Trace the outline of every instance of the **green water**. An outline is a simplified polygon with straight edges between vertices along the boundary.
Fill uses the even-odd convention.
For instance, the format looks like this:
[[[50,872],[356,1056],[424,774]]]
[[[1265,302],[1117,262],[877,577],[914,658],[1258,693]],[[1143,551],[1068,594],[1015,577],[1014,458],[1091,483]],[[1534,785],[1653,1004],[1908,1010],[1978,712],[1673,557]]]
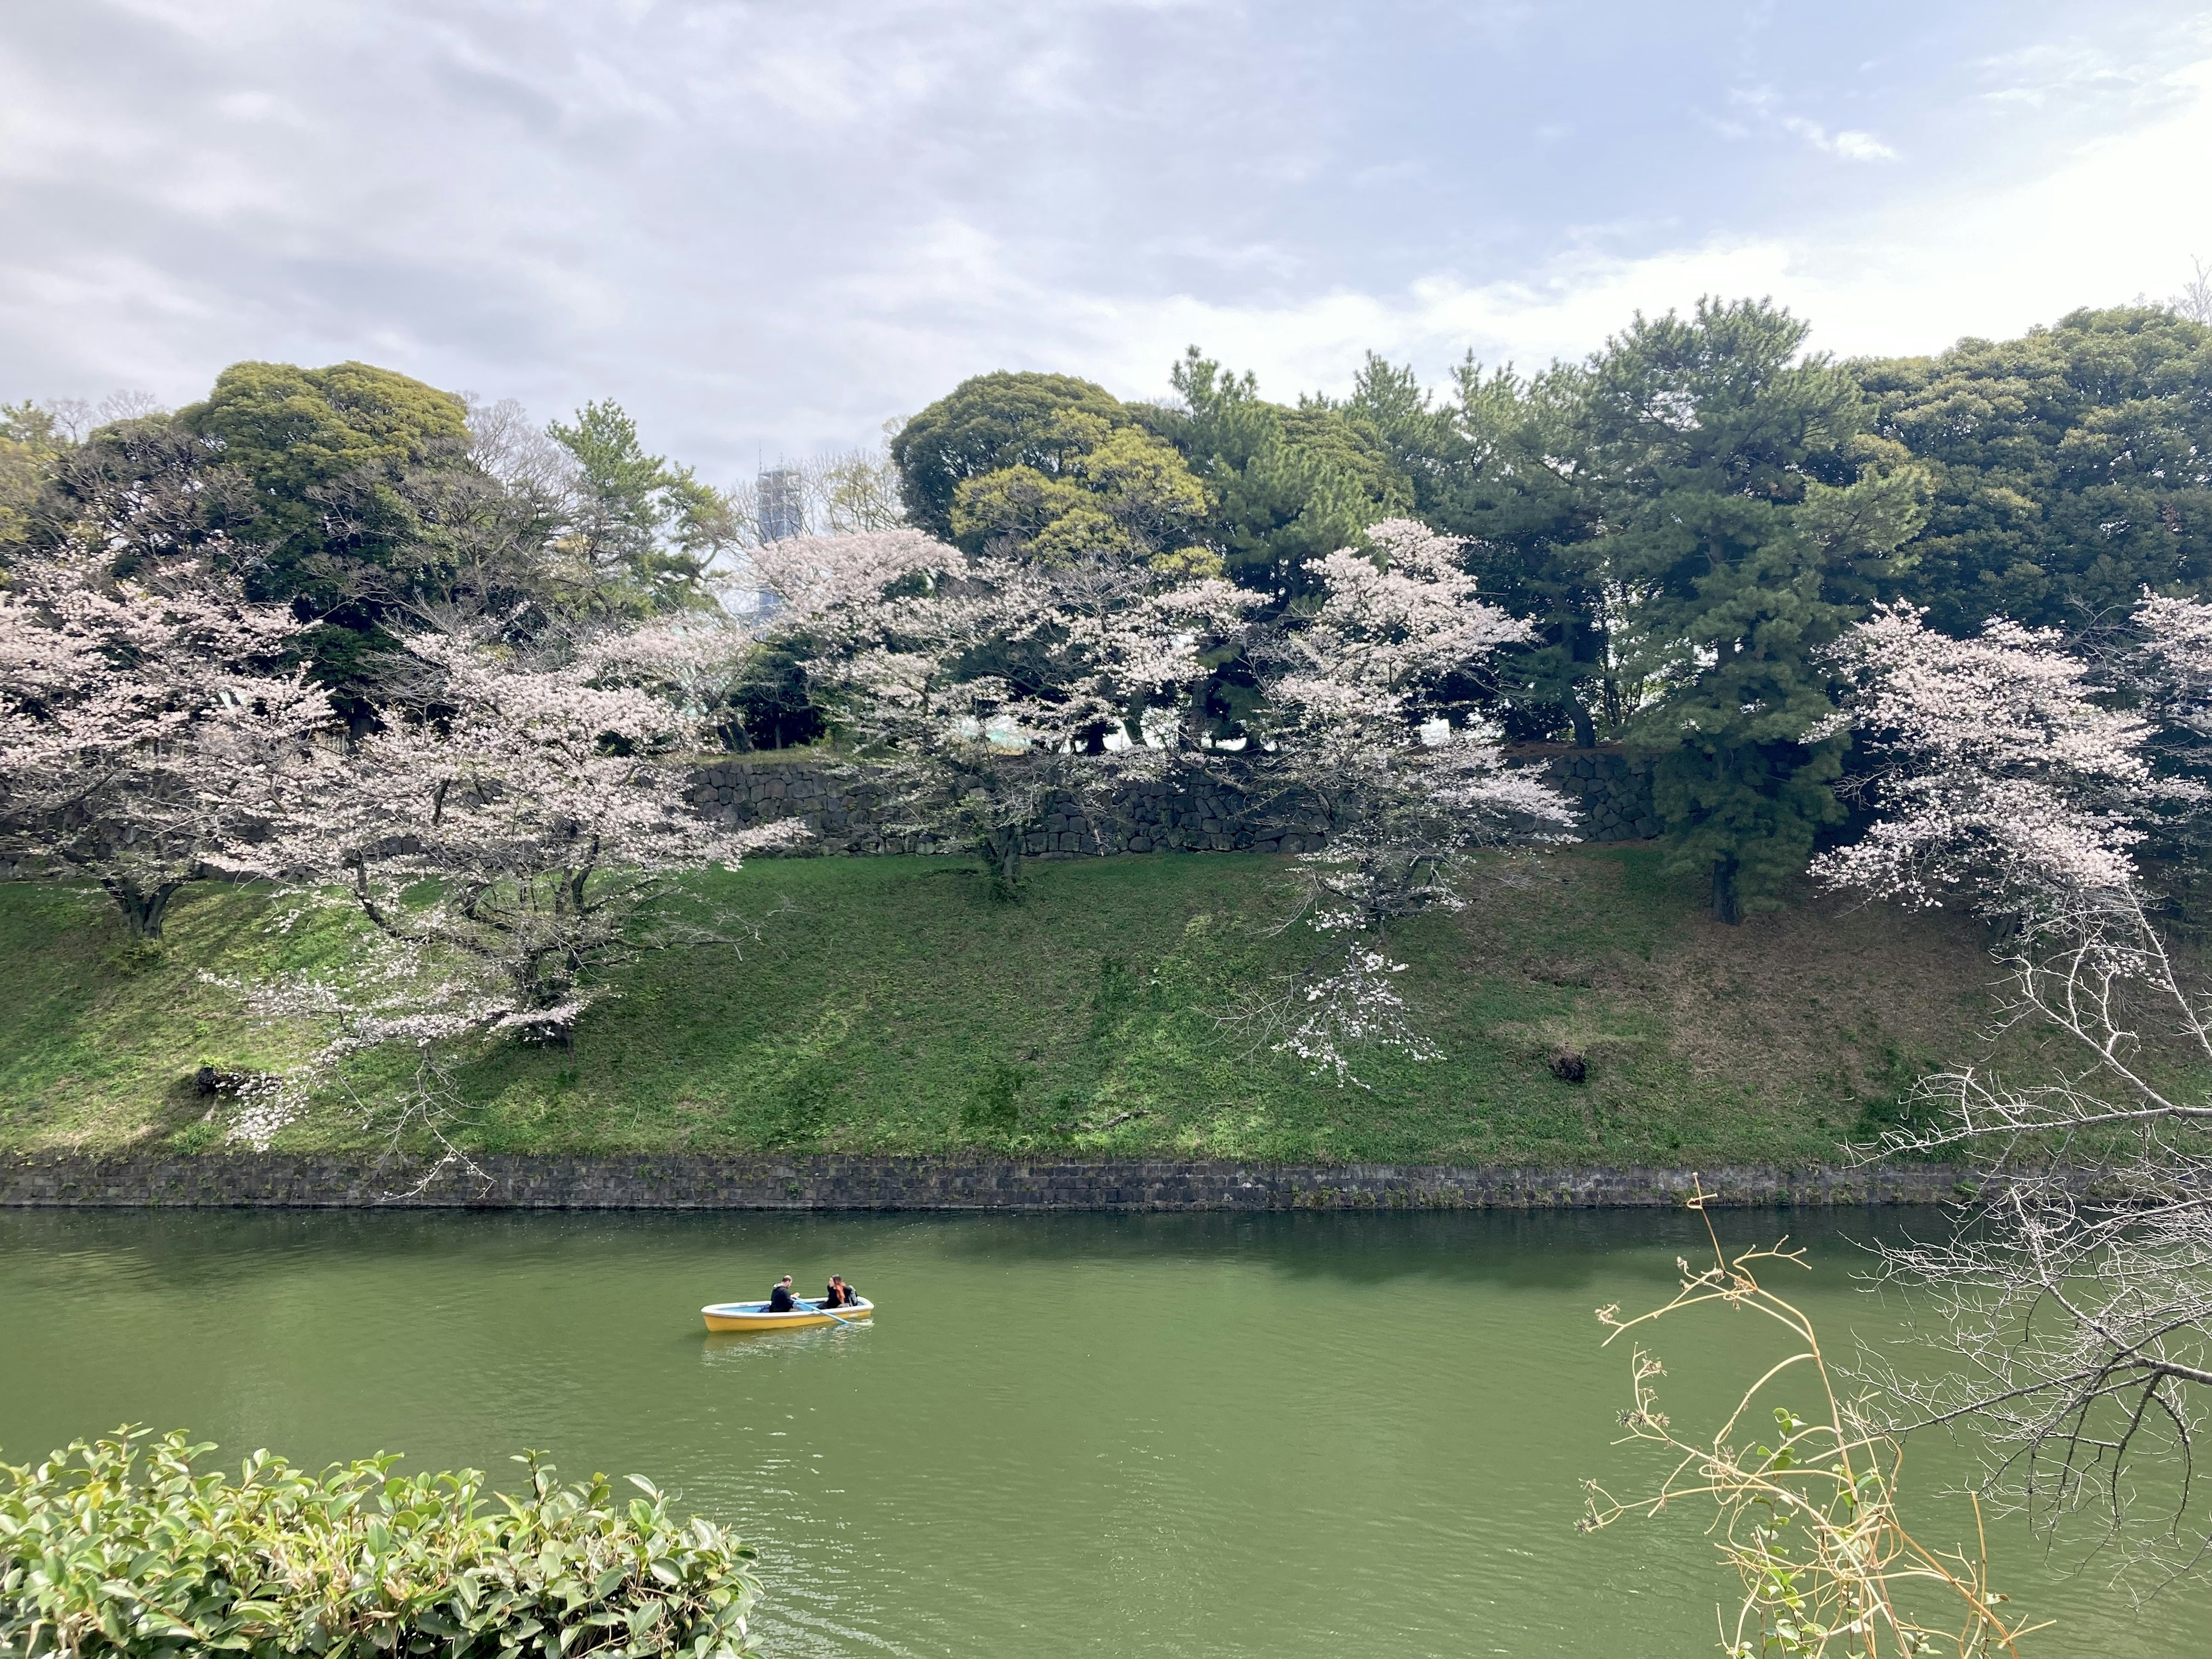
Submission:
[[[1627,1357],[1599,1348],[1593,1306],[1662,1301],[1694,1234],[1684,1216],[702,1217],[18,1212],[0,1215],[0,1454],[13,1461],[125,1420],[191,1427],[234,1454],[264,1445],[307,1462],[395,1449],[422,1463],[506,1469],[509,1453],[541,1447],[570,1474],[643,1472],[759,1544],[772,1650],[783,1655],[1209,1655],[1219,1659],[1501,1654],[1650,1659],[1714,1652],[1714,1604],[1725,1594],[1695,1512],[1578,1537],[1581,1476],[1632,1489],[1650,1468],[1611,1446]],[[2212,1595],[2171,1595],[2136,1620],[2094,1577],[2055,1578],[2024,1536],[1996,1539],[2001,1582],[2062,1625],[2029,1652],[2141,1656],[2212,1653]],[[810,1288],[841,1270],[881,1308],[874,1328],[708,1337],[695,1311],[705,1301],[761,1295],[787,1269]],[[1705,1422],[1723,1385],[1781,1350],[1750,1318],[1719,1314],[1656,1334],[1677,1423]],[[1849,1245],[1822,1233],[1802,1291],[1836,1346],[1894,1328],[1893,1311],[1850,1288]],[[1935,1490],[1957,1458],[1939,1447],[1914,1462],[1923,1531],[1954,1537],[1972,1519]],[[1723,1220],[1724,1234],[1747,1243],[1777,1223],[1750,1214]]]

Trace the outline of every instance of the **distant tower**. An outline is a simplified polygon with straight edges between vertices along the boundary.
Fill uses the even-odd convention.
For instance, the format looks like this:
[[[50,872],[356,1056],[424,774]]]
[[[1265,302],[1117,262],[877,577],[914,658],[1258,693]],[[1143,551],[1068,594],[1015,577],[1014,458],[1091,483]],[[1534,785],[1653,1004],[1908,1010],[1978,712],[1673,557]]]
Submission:
[[[787,465],[760,472],[757,482],[759,533],[763,541],[777,541],[805,533],[805,507],[801,475],[799,469]]]

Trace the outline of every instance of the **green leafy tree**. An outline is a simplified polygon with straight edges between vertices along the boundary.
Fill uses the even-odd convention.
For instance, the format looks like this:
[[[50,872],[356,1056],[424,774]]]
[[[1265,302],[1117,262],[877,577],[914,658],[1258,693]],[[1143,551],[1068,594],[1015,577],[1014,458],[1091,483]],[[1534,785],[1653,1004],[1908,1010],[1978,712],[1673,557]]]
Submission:
[[[1577,453],[1576,423],[1587,401],[1588,377],[1582,369],[1560,365],[1526,379],[1506,369],[1486,374],[1470,361],[1457,373],[1457,425],[1471,447],[1474,464],[1454,501],[1473,535],[1471,567],[1491,600],[1534,623],[1534,637],[1526,645],[1501,653],[1497,666],[1509,730],[1529,737],[1558,735],[1563,726],[1579,746],[1594,746],[1601,731],[1617,736],[1634,694],[1625,695],[1613,643],[1614,586],[1609,581],[1601,537],[1603,523],[1599,497]]]
[[[1865,362],[1853,367],[1877,404],[1876,429],[1906,447],[1932,475],[1935,497],[1907,596],[1928,609],[1929,623],[1956,636],[1972,635],[1990,616],[2075,630],[2128,614],[2144,586],[2171,594],[2212,592],[2212,329],[2159,307],[2077,312],[2012,341],[1964,340],[1938,356]]]
[[[508,404],[473,410],[459,441],[434,402],[436,430],[419,441],[384,441],[344,428],[335,405],[283,373],[234,377],[212,416],[205,404],[182,417],[153,415],[108,422],[58,454],[35,507],[27,540],[34,550],[104,555],[118,577],[151,578],[166,560],[191,557],[246,580],[254,599],[286,601],[325,624],[317,635],[316,672],[358,726],[396,628],[415,625],[423,611],[459,610],[543,619],[563,606],[548,546],[567,509],[566,459]],[[289,403],[300,441],[293,445],[272,403]],[[294,395],[278,401],[271,390],[289,384]]]
[[[280,363],[246,362],[223,370],[207,399],[178,410],[169,422],[178,438],[198,439],[211,452],[198,466],[225,469],[245,482],[251,510],[230,528],[234,541],[252,544],[248,578],[256,599],[291,600],[325,624],[317,649],[317,673],[356,722],[367,716],[368,685],[389,643],[387,623],[406,594],[403,572],[424,526],[404,481],[411,471],[464,465],[468,439],[465,401],[404,374],[354,362],[313,370]],[[195,463],[151,431],[116,449],[119,469],[106,482],[128,495],[125,475],[133,450],[162,478]]]
[[[1418,513],[1427,522],[1467,538],[1467,563],[1486,599],[1534,624],[1530,640],[1503,647],[1493,660],[1492,702],[1509,734],[1525,740],[1570,734],[1583,747],[1619,726],[1624,704],[1613,666],[1598,506],[1587,467],[1577,459],[1588,375],[1580,367],[1559,366],[1529,378],[1505,369],[1487,373],[1470,357],[1455,371],[1455,398],[1438,404],[1413,374],[1370,354],[1345,406],[1382,438],[1395,466],[1412,483]]]
[[[1336,550],[1360,544],[1367,525],[1407,514],[1416,505],[1413,485],[1394,464],[1383,441],[1354,412],[1316,399],[1291,408],[1260,398],[1254,375],[1232,375],[1193,347],[1170,373],[1180,404],[1146,410],[1146,423],[1180,450],[1216,501],[1209,527],[1231,577],[1248,586],[1303,594],[1313,586],[1307,566]]]
[[[428,463],[458,461],[467,449],[466,408],[463,399],[402,374],[355,362],[311,370],[287,364],[249,362],[223,370],[208,399],[177,411],[175,425],[219,447],[222,464],[239,468],[253,485],[257,511],[244,533],[259,545],[263,577],[281,597],[306,597],[334,606],[349,597],[344,564],[386,564],[418,529],[418,521],[398,486],[404,473]]]
[[[952,540],[955,496],[962,483],[1006,469],[1024,468],[1049,478],[1060,477],[1071,456],[1097,447],[1096,421],[1109,430],[1136,424],[1133,413],[1102,387],[1075,377],[1048,374],[997,372],[971,378],[908,421],[890,443],[909,523],[939,540]]]
[[[104,554],[118,576],[133,576],[175,555],[197,558],[244,579],[252,599],[290,602],[303,619],[319,621],[314,670],[359,736],[371,720],[398,634],[429,622],[480,627],[490,616],[520,641],[565,617],[635,617],[704,604],[707,565],[738,532],[732,502],[691,472],[642,450],[634,423],[615,404],[590,404],[571,424],[538,431],[516,404],[476,405],[403,375],[356,362],[317,369],[250,362],[224,370],[207,399],[175,413],[112,420],[71,445],[52,411],[24,404],[0,416],[0,546]]]
[[[635,422],[615,402],[589,402],[570,423],[553,422],[547,433],[572,458],[574,466],[567,525],[557,544],[583,589],[586,608],[644,613],[678,611],[702,602],[705,574],[716,554],[738,538],[737,519],[731,503],[721,493],[700,482],[689,466],[673,466],[643,450]]]
[[[10,550],[22,547],[29,536],[36,511],[58,458],[69,447],[52,412],[27,400],[15,404],[0,404],[0,561],[4,561]]]
[[[951,517],[955,543],[972,553],[995,552],[1054,565],[1090,557],[1130,562],[1168,559],[1188,574],[1218,574],[1219,556],[1195,544],[1209,507],[1206,491],[1173,447],[1136,426],[1113,427],[1096,415],[1073,410],[1060,416],[1056,429],[1066,441],[1055,473],[1024,465],[1005,467],[963,481],[955,490]]]
[[[1716,919],[1776,904],[1784,883],[1804,868],[1818,827],[1841,816],[1831,788],[1847,740],[1823,733],[1834,708],[1820,649],[1833,641],[1924,519],[1925,474],[1863,441],[1872,411],[1851,375],[1823,356],[1802,353],[1808,325],[1768,303],[1703,301],[1692,318],[1639,319],[1589,365],[1583,447],[1604,513],[1607,568],[1624,600],[1626,665],[1657,693],[1629,722],[1630,738],[1655,755],[1655,789],[1677,866],[1709,874]]]

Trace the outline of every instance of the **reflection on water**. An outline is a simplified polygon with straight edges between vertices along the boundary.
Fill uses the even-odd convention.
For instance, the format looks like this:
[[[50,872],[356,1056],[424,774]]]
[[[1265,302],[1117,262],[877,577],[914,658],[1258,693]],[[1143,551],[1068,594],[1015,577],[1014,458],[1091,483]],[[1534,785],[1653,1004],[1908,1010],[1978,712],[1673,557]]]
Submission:
[[[1595,1304],[1653,1305],[1673,1291],[1675,1258],[1703,1246],[1694,1218],[1663,1214],[1046,1217],[16,1213],[0,1223],[0,1451],[16,1458],[125,1420],[189,1426],[238,1454],[263,1444],[307,1462],[398,1449],[414,1462],[510,1469],[507,1455],[536,1446],[571,1474],[644,1472],[758,1543],[771,1598],[763,1625],[779,1654],[1322,1656],[1509,1654],[1660,1658],[1711,1652],[1719,1582],[1698,1515],[1577,1536],[1580,1476],[1634,1486],[1637,1468],[1608,1443],[1626,1392],[1626,1354],[1598,1348]],[[2064,1622],[2040,1652],[2148,1656],[2201,1650],[2211,1600],[2176,1596],[2107,1636],[2094,1581],[2052,1583],[2028,1540],[2001,1537],[1999,1583]],[[1720,1312],[1651,1339],[1670,1365],[1666,1405],[1694,1422],[1778,1351],[1773,1332]],[[758,1297],[785,1271],[810,1288],[838,1270],[878,1304],[872,1326],[708,1335],[696,1310],[708,1301]],[[1821,1224],[1802,1291],[1833,1349],[1895,1329],[1895,1310],[1850,1288],[1857,1260],[1844,1231]],[[1972,1517],[1936,1494],[1955,1453],[1915,1452],[1923,1528],[1949,1539]],[[1723,1216],[1730,1242],[1771,1240],[1773,1215]]]
[[[817,1350],[865,1340],[868,1324],[793,1329],[706,1333],[697,1346],[702,1362],[710,1366],[787,1364],[793,1351],[811,1354]]]

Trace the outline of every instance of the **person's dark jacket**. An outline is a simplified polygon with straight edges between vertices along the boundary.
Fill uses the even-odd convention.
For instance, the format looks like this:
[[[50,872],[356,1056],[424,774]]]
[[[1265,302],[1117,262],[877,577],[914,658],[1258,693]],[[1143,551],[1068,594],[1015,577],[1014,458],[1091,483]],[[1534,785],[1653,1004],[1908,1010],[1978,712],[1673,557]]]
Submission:
[[[796,1304],[788,1287],[779,1283],[770,1292],[768,1310],[773,1313],[790,1312],[795,1310]]]

